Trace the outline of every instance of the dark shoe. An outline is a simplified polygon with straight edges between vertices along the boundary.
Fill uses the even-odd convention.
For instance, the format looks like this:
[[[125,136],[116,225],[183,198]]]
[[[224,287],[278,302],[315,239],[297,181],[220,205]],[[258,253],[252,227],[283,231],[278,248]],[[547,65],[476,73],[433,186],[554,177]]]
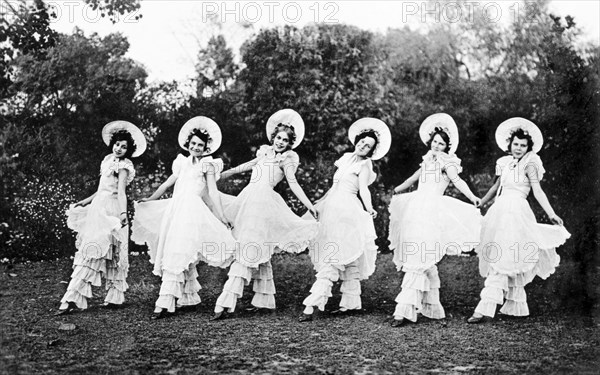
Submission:
[[[123,305],[121,304],[117,304],[105,302],[102,306],[102,308],[109,309],[119,309],[123,308]]]
[[[214,314],[209,320],[210,321],[216,321],[225,319],[227,316],[227,314],[225,310]]]
[[[313,319],[313,314],[304,314],[304,313],[299,317],[298,321],[301,322],[305,322],[312,321]]]
[[[275,312],[275,309],[268,309],[270,308],[252,306],[252,307],[247,308],[244,310],[248,313],[259,314],[271,314]]]
[[[75,303],[73,302],[68,302],[68,305],[66,309],[59,310],[58,312],[54,314],[56,316],[67,315],[77,311],[79,311],[79,309]]]
[[[346,310],[338,309],[330,312],[331,315],[341,316],[346,315],[349,313],[349,310]]]
[[[405,319],[403,318],[401,319],[393,319],[390,325],[392,326],[390,327],[394,327],[394,328],[403,326],[405,323]]]
[[[338,309],[330,312],[331,315],[338,316],[347,316],[359,314],[363,312],[363,310],[361,309],[348,309],[346,310]]]
[[[157,320],[166,318],[170,316],[174,315],[174,313],[169,313],[168,310],[164,309],[163,308],[160,312],[156,313],[156,312],[152,314],[151,320]]]
[[[478,317],[474,316],[471,316],[471,317],[467,319],[467,323],[472,324],[478,324],[482,322],[483,322],[484,317],[482,316]]]

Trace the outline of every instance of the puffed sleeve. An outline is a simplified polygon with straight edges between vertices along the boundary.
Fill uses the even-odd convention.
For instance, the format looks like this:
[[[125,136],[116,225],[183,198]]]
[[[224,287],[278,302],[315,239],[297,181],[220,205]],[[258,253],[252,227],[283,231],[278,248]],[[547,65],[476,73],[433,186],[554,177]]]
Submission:
[[[110,154],[103,159],[100,165],[100,173],[101,175],[105,173],[105,172],[110,166],[110,161],[112,160],[113,156],[114,155]]]
[[[339,168],[345,163],[349,160],[352,155],[352,153],[346,153],[336,161],[335,160],[334,165],[338,168]]]
[[[215,159],[211,157],[213,156],[208,156],[201,159],[200,164],[201,162],[201,167],[202,173],[215,173],[215,179],[218,180],[222,171],[223,172],[224,164],[221,158]]]
[[[289,150],[291,151],[287,151],[285,158],[281,161],[280,165],[284,172],[292,172],[295,174],[300,163],[300,160],[298,154],[294,151]]]
[[[496,176],[501,176],[504,169],[508,167],[508,164],[512,161],[513,157],[511,156],[502,156],[504,157],[499,158],[496,163]]]
[[[370,158],[356,164],[353,168],[353,172],[357,174],[358,176],[363,170],[363,168],[365,168],[368,174],[368,185],[371,185],[376,179],[377,175],[375,172],[374,173],[372,160]]]
[[[537,182],[541,181],[545,173],[545,169],[542,162],[541,158],[537,154],[533,152],[529,152],[529,155],[525,156],[523,161],[525,170],[527,175],[530,179],[536,179]]]
[[[460,159],[454,154],[445,154],[445,155],[440,157],[440,158],[442,165],[442,170],[446,171],[451,168],[455,170],[458,175],[462,172],[461,159]]]
[[[133,163],[128,159],[124,159],[120,161],[119,161],[117,165],[117,172],[123,169],[127,170],[128,171],[127,182],[128,185],[132,182],[136,174]]]
[[[180,153],[174,161],[173,160],[172,169],[173,175],[178,176],[183,166],[183,165],[187,158],[181,154]]]
[[[263,157],[267,155],[267,153],[269,146],[267,145],[263,145],[257,150],[256,155],[256,157],[261,158],[259,157]]]

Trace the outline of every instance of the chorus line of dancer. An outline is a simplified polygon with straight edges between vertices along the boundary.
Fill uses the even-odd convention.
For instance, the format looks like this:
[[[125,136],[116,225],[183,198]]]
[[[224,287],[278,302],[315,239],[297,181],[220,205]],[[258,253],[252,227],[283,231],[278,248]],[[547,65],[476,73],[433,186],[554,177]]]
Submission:
[[[211,156],[222,144],[220,127],[211,119],[201,116],[189,120],[179,132],[178,143],[190,156],[178,155],[173,163],[171,176],[151,195],[135,204],[132,240],[148,246],[154,274],[163,278],[153,317],[159,319],[170,315],[179,309],[200,304],[197,264],[201,261],[216,267],[229,268],[228,278],[216,303],[212,320],[221,320],[234,311],[245,286],[253,282],[252,309],[276,309],[272,264],[272,256],[280,252],[299,253],[307,248],[316,271],[316,280],[304,302],[305,307],[299,321],[312,321],[315,308],[324,311],[334,283],[340,280],[342,297],[336,313],[343,314],[361,309],[361,282],[374,273],[377,252],[373,205],[369,187],[376,179],[372,161],[383,158],[390,149],[392,138],[386,123],[374,118],[361,118],[348,129],[348,136],[355,149],[335,162],[334,183],[325,196],[313,205],[297,181],[296,174],[301,159],[293,149],[300,145],[305,134],[304,122],[297,112],[287,109],[274,113],[266,122],[266,134],[270,144],[259,146],[255,159],[223,172],[223,162]],[[496,129],[496,142],[508,155],[498,159],[495,182],[483,199],[479,199],[459,176],[462,171],[461,162],[455,153],[459,143],[458,127],[450,115],[439,113],[427,117],[418,130],[427,150],[419,169],[395,189],[390,205],[389,239],[397,268],[405,273],[391,325],[398,328],[408,321],[416,322],[419,314],[436,320],[446,317],[439,298],[440,280],[436,266],[446,254],[454,255],[476,249],[485,283],[480,302],[468,323],[477,323],[495,315],[496,305],[502,305],[501,313],[525,317],[529,314],[524,287],[537,275],[546,279],[560,263],[556,250],[570,235],[552,208],[540,184],[545,171],[539,155],[544,141],[540,130],[533,122],[520,118],[508,119]],[[115,121],[103,127],[102,138],[113,152],[102,160],[99,188],[95,194],[71,206],[67,213],[67,225],[77,232],[76,251],[71,279],[57,314],[66,314],[86,308],[94,287],[106,279],[105,307],[123,305],[128,267],[128,231],[126,187],[134,178],[135,170],[129,158],[141,155],[146,148],[146,140],[140,129],[127,121]],[[238,196],[224,195],[217,190],[216,180],[251,171],[250,181]],[[292,191],[309,212],[303,217],[296,216],[274,189],[285,177]],[[530,190],[555,225],[538,224],[526,200]],[[471,201],[470,205],[444,194],[450,182]],[[478,208],[496,197],[496,201],[482,219]],[[157,200],[173,186],[173,198]],[[401,195],[417,182],[417,191]]]

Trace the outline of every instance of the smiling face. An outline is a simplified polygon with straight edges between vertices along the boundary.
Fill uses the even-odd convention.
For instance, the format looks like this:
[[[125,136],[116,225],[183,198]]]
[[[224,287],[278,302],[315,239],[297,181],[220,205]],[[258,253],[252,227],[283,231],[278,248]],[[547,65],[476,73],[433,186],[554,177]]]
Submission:
[[[125,140],[119,140],[114,143],[112,150],[115,157],[120,158],[124,158],[127,152],[128,148],[128,142]]]
[[[448,145],[444,140],[440,134],[436,134],[432,139],[430,148],[431,150],[432,151],[436,153],[441,152],[445,152],[447,148]]]
[[[196,157],[201,157],[205,151],[206,146],[206,142],[205,142],[197,136],[193,135],[189,141],[188,147],[188,151],[189,151],[191,156]]]
[[[289,146],[290,144],[290,140],[288,134],[284,131],[280,131],[273,137],[273,141],[272,141],[274,149],[277,152],[282,152],[286,150]]]
[[[370,155],[371,150],[375,147],[376,140],[373,138],[368,136],[361,139],[356,143],[355,148],[355,153],[359,156],[363,157],[364,158],[371,156]]]
[[[523,157],[528,151],[528,143],[529,143],[527,139],[521,139],[515,136],[512,140],[510,146],[510,152],[513,157],[519,159]]]

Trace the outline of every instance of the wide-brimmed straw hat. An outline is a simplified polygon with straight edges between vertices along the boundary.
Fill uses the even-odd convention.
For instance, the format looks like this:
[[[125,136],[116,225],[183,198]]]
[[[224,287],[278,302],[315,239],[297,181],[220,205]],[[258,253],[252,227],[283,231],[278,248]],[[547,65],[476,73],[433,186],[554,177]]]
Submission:
[[[352,144],[355,144],[356,137],[362,133],[371,131],[375,133],[378,142],[371,157],[372,160],[377,160],[385,156],[391,147],[391,133],[387,125],[381,120],[374,118],[365,117],[358,120],[351,125],[348,131],[348,137]]]
[[[209,118],[204,116],[197,116],[187,121],[182,127],[178,136],[179,146],[187,151],[186,144],[190,135],[194,130],[198,129],[203,133],[208,134],[208,139],[203,156],[209,155],[215,152],[220,146],[222,142],[222,134],[220,128],[216,122]]]
[[[120,131],[127,131],[131,136],[133,140],[136,147],[135,153],[134,151],[131,157],[137,157],[143,154],[147,147],[147,142],[145,137],[142,131],[136,126],[130,122],[121,120],[116,120],[118,121],[113,121],[105,125],[102,130],[102,138],[104,142],[107,146],[109,145],[113,134]]]
[[[271,115],[266,124],[266,134],[269,140],[272,141],[272,136],[275,129],[279,124],[289,125],[294,131],[296,137],[294,143],[291,147],[296,148],[302,141],[304,137],[305,133],[305,126],[301,116],[295,111],[291,109],[283,109],[278,111]]]
[[[517,130],[521,129],[532,138],[533,144],[532,150],[536,153],[540,151],[543,145],[543,136],[538,126],[529,120],[519,117],[514,117],[502,122],[497,128],[495,134],[495,138],[498,145],[503,151],[508,151],[509,142],[512,135]]]
[[[448,135],[450,142],[450,147],[448,153],[452,154],[456,152],[459,142],[459,137],[457,125],[451,116],[445,113],[437,113],[427,117],[420,126],[419,133],[422,142],[427,145],[431,139],[431,136],[438,130],[442,130]]]

